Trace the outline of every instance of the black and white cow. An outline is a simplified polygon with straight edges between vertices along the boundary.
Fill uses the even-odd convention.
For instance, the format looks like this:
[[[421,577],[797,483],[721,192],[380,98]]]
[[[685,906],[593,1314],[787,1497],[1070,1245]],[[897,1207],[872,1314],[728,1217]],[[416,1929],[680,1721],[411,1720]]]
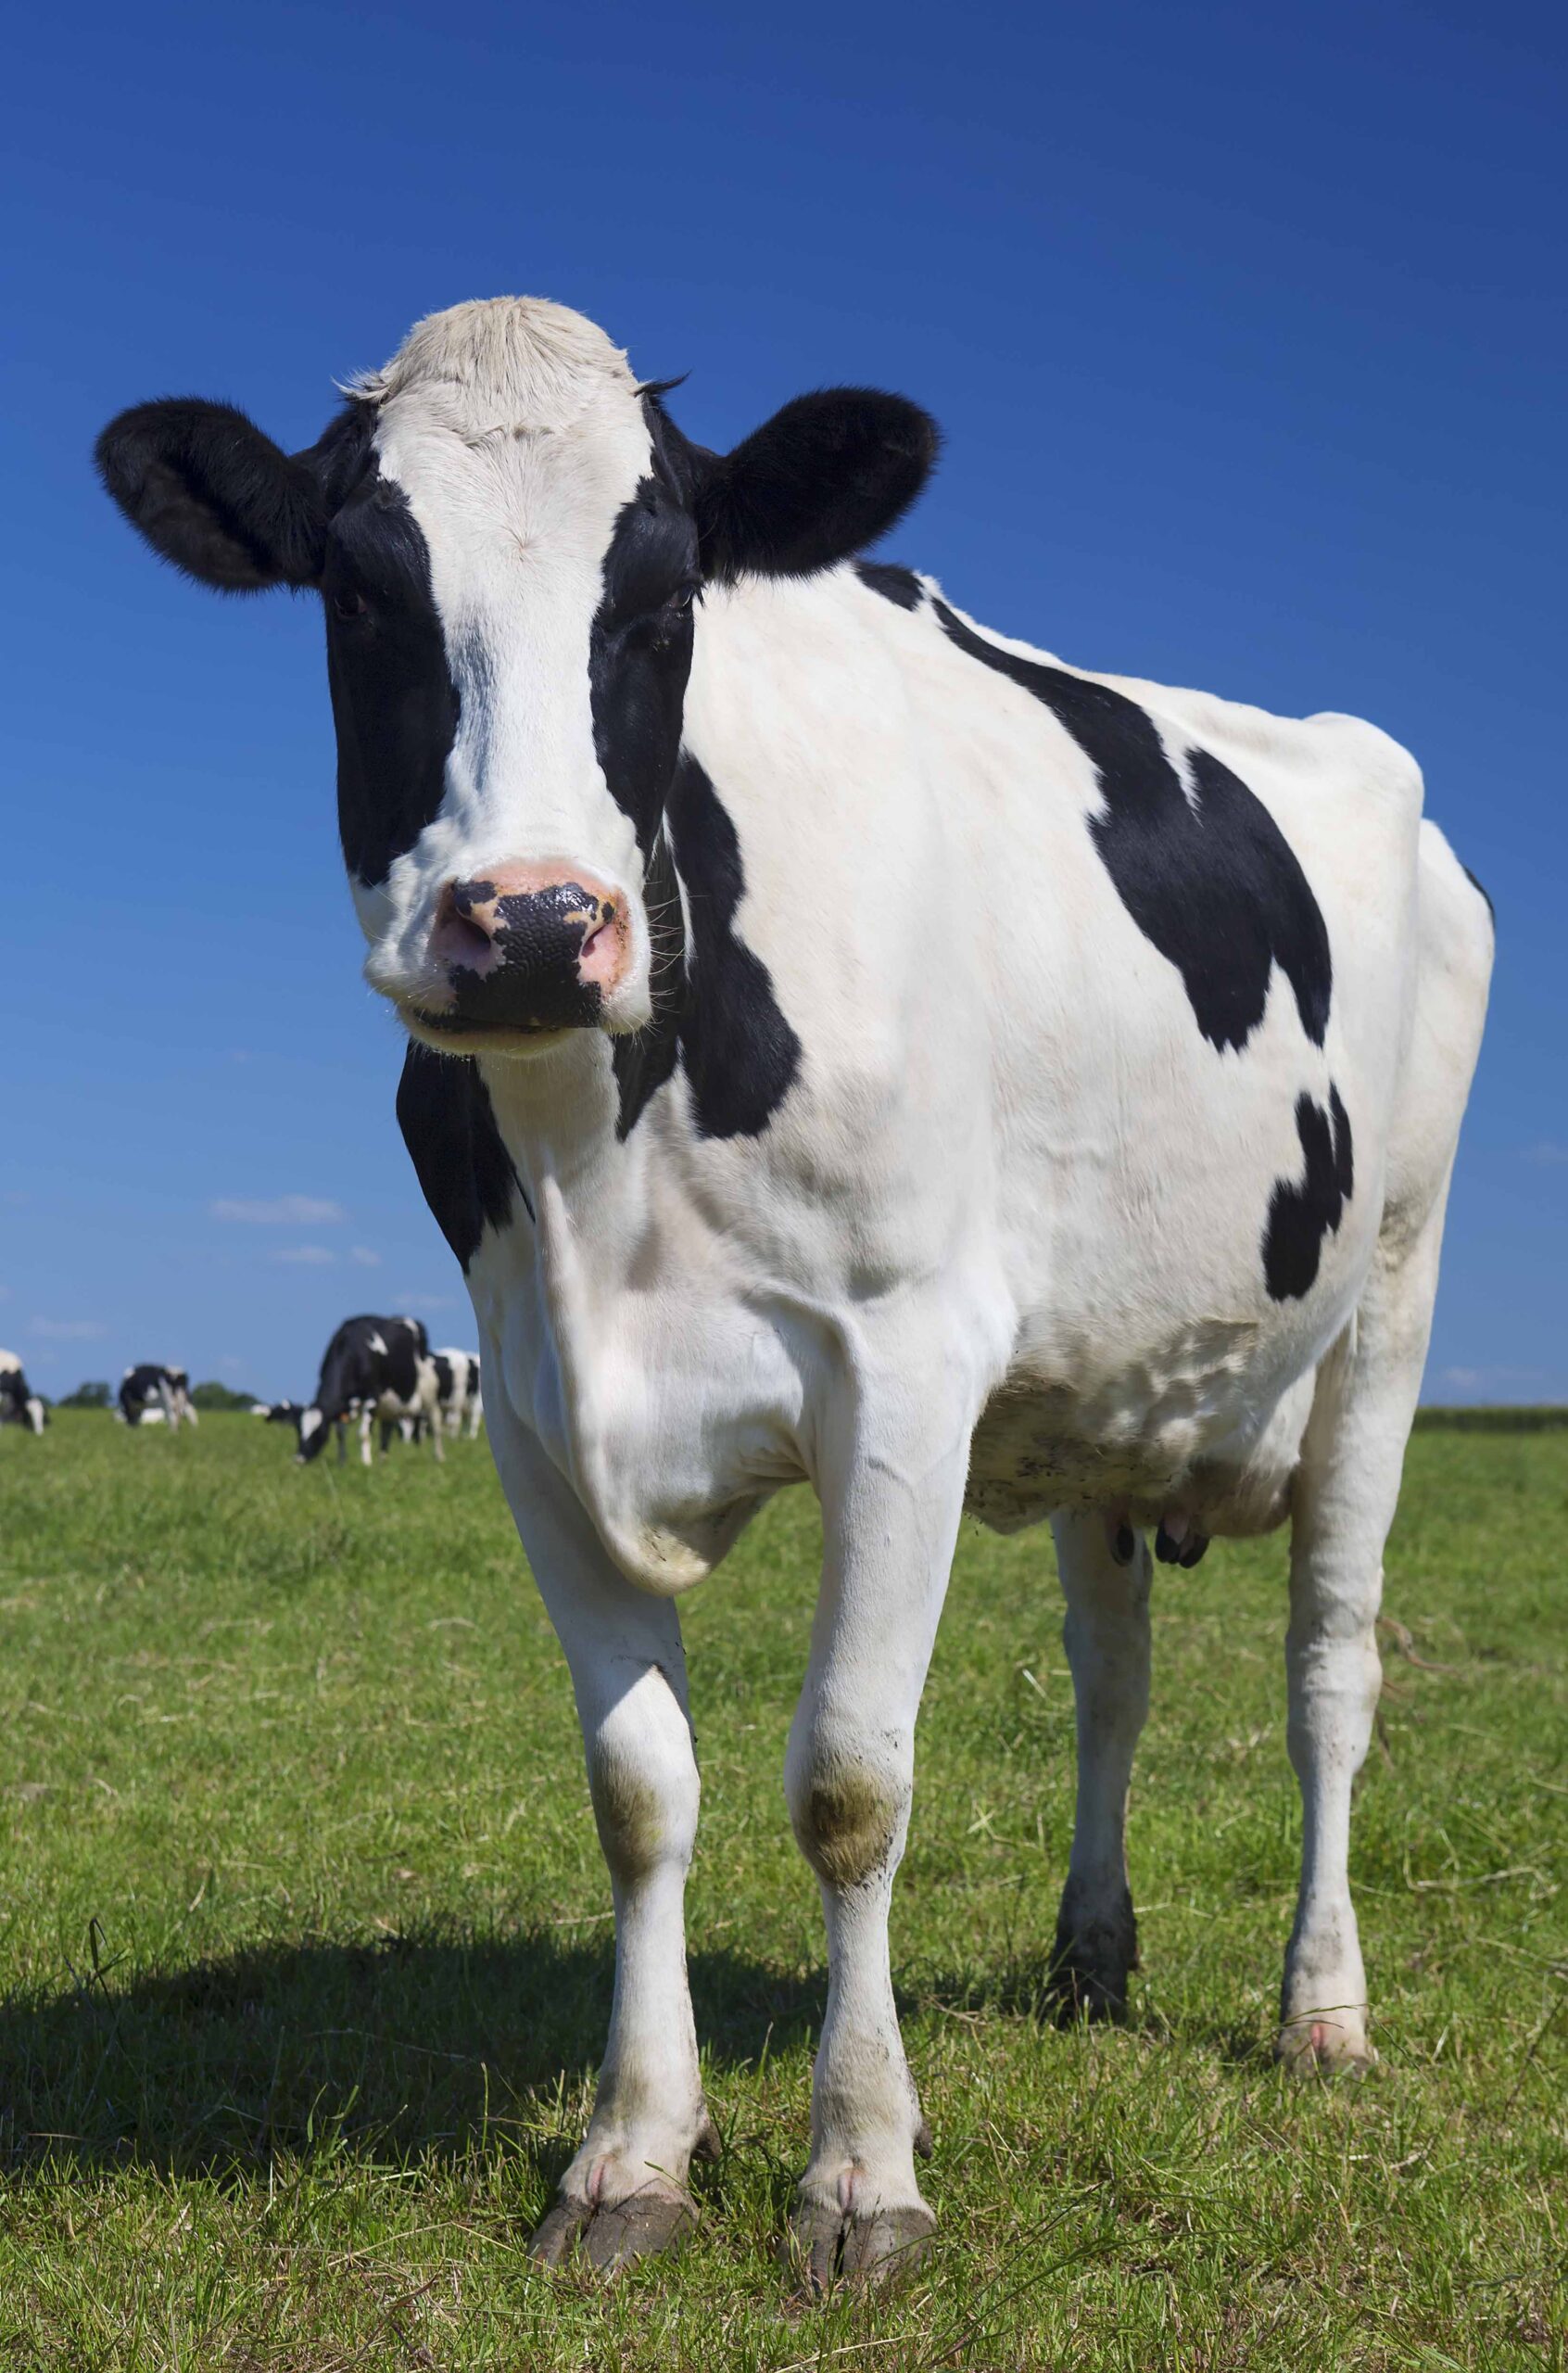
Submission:
[[[465,1270],[481,1329],[495,1461],[572,1669],[618,1924],[613,2029],[590,2126],[535,2247],[611,2266],[685,2231],[690,2156],[713,2149],[688,1992],[681,1905],[699,1800],[677,1605],[781,1484],[809,1479],[825,1514],[822,1592],[787,1764],[789,1809],[826,1906],[830,1973],[795,2237],[812,2277],[875,2274],[930,2231],[915,2157],[929,2148],[894,2016],[886,1923],[911,1808],[915,1722],[960,1516],[1054,1527],[1079,1719],[1079,1804],[1054,1961],[1068,2003],[1117,2011],[1136,1956],[1122,1821],[1148,1684],[1151,1555],[1190,1566],[1209,1539],[1292,1523],[1287,1735],[1306,1814],[1300,1897],[1285,1961],[1279,2051],[1294,2066],[1357,2065],[1368,2057],[1367,1991],[1346,1872],[1350,1798],[1377,1697],[1380,1564],[1428,1339],[1448,1182],[1483,1022],[1493,942],[1487,906],[1423,810],[1416,764],[1372,725],[1333,713],[1300,720],[1081,668],[975,624],[923,576],[854,557],[906,509],[931,467],[937,430],[911,402],[855,388],[800,397],[727,455],[695,447],[598,328],[546,302],[499,298],[426,320],[308,450],[289,457],[228,407],[168,400],[122,414],[98,448],[107,489],[157,551],[214,587],[320,590],[337,736],[340,833],[376,986],[411,1033],[398,1114],[424,1193]]]
[[[439,1410],[450,1437],[455,1440],[461,1437],[465,1424],[469,1440],[476,1438],[483,1415],[480,1385],[480,1364],[478,1354],[449,1347],[436,1350],[431,1355],[436,1370]]]
[[[42,1435],[47,1421],[47,1413],[42,1398],[32,1391],[19,1358],[7,1351],[0,1350],[0,1425],[10,1424],[20,1426],[35,1435]]]
[[[165,1424],[175,1432],[183,1423],[195,1428],[199,1420],[191,1398],[188,1372],[158,1364],[143,1364],[126,1367],[119,1391],[117,1415],[120,1421],[133,1427]]]
[[[443,1458],[435,1369],[424,1324],[415,1318],[361,1315],[344,1321],[324,1351],[314,1400],[297,1415],[298,1461],[305,1465],[319,1456],[334,1426],[338,1429],[339,1462],[345,1457],[345,1424],[358,1420],[361,1463],[372,1464],[372,1427],[381,1422],[381,1453],[385,1456],[392,1431],[403,1420],[417,1420],[430,1431],[437,1462]]]

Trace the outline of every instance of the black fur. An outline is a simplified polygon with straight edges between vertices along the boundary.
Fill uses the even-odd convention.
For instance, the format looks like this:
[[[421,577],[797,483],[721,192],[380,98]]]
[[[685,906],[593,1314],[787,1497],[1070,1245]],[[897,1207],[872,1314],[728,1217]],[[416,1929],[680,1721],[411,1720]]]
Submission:
[[[866,587],[899,607],[911,612],[918,610],[926,600],[926,589],[915,572],[902,565],[857,559],[854,565],[855,574]]]
[[[865,388],[837,388],[797,397],[725,457],[707,456],[694,492],[703,576],[726,583],[746,574],[808,576],[847,559],[891,527],[914,501],[929,477],[939,450],[940,433],[929,414],[902,397]]]
[[[496,1126],[488,1095],[477,1066],[471,1058],[441,1056],[417,1043],[409,1044],[397,1100],[398,1120],[424,1198],[454,1254],[466,1273],[487,1225],[500,1229],[511,1220],[515,1194],[532,1220],[533,1211]]]
[[[642,482],[619,516],[602,565],[603,594],[589,632],[588,672],[595,751],[612,795],[634,825],[645,864],[651,853],[664,799],[676,769],[693,641],[691,603],[699,579],[697,533],[666,465]]]
[[[428,548],[402,489],[371,470],[363,474],[331,522],[322,576],[330,691],[336,733],[339,832],[348,869],[367,885],[384,881],[396,858],[410,850],[439,811],[445,790],[445,767],[458,730],[459,702],[432,585]]]
[[[306,457],[288,457],[235,407],[193,399],[166,399],[124,411],[101,433],[95,455],[106,489],[133,526],[158,552],[192,577],[226,591],[256,591],[283,583],[300,588],[319,583],[324,556],[328,514],[317,476]]]
[[[1355,1185],[1350,1122],[1337,1091],[1331,1084],[1327,1113],[1306,1093],[1296,1099],[1296,1120],[1305,1164],[1302,1182],[1278,1181],[1273,1188],[1263,1246],[1265,1275],[1271,1297],[1277,1301],[1303,1298],[1317,1279],[1323,1236],[1336,1231]]]
[[[1189,750],[1185,762],[1196,803],[1188,794],[1149,715],[1121,692],[1048,664],[1024,658],[984,641],[939,601],[933,605],[943,628],[956,646],[1018,684],[1046,705],[1094,765],[1106,812],[1090,822],[1091,834],[1120,898],[1141,931],[1180,971],[1201,1034],[1218,1049],[1242,1048],[1263,1017],[1271,969],[1276,962],[1292,985],[1303,1028],[1315,1046],[1323,1045],[1332,995],[1332,966],[1326,927],[1301,865],[1270,813],[1235,774],[1202,748]]]
[[[689,753],[683,753],[666,809],[675,868],[685,885],[693,940],[689,969],[665,966],[662,995],[656,971],[655,1021],[635,1039],[616,1040],[613,1050],[620,1098],[619,1136],[627,1136],[655,1088],[672,1074],[678,1055],[689,1085],[693,1118],[700,1136],[720,1138],[759,1135],[776,1114],[800,1071],[802,1043],[777,1003],[768,969],[733,933],[734,917],[744,891],[744,875],[735,827],[702,768]],[[678,925],[679,908],[672,882],[660,902]]]

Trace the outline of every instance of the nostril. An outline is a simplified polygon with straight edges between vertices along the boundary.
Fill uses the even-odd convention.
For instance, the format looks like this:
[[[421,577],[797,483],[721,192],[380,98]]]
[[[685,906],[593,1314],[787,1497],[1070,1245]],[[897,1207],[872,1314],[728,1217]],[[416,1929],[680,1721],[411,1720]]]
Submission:
[[[483,971],[495,955],[496,886],[493,882],[472,881],[447,883],[441,894],[430,936],[430,952],[436,960],[449,967]]]

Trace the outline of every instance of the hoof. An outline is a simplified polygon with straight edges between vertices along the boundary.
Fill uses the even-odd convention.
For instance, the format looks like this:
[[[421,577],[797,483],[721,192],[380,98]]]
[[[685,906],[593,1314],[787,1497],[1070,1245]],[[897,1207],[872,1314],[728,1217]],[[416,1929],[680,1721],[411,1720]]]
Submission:
[[[914,2275],[928,2252],[937,2224],[932,2213],[921,2205],[877,2211],[861,2215],[813,2202],[801,2204],[792,2214],[782,2254],[803,2296],[822,2297],[838,2286],[888,2290]]]
[[[1359,2019],[1353,2024],[1341,2016],[1294,2021],[1281,2027],[1274,2045],[1274,2060],[1287,2073],[1298,2078],[1327,2077],[1359,2079],[1377,2062],[1377,2053],[1368,2042]]]
[[[1129,1976],[1138,1965],[1136,1921],[1130,1894],[1125,1891],[1108,1917],[1084,1914],[1069,1879],[1059,1914],[1048,1989],[1059,2024],[1070,2024],[1080,2017],[1121,2022],[1126,2016]]]
[[[678,2251],[696,2226],[696,2205],[686,2194],[650,2186],[612,2205],[571,2198],[560,2200],[533,2234],[527,2253],[539,2265],[563,2266],[576,2253],[597,2273],[611,2278],[639,2259]]]

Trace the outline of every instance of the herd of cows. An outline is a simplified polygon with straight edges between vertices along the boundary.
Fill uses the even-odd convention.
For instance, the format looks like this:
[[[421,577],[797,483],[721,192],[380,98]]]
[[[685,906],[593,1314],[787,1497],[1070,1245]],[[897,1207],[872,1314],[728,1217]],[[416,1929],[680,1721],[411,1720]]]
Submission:
[[[335,1434],[340,1464],[346,1459],[348,1429],[357,1426],[362,1464],[372,1464],[372,1433],[378,1427],[383,1457],[395,1435],[414,1442],[429,1440],[436,1461],[444,1459],[443,1438],[475,1437],[483,1418],[478,1355],[460,1349],[432,1349],[424,1325],[413,1317],[360,1315],[344,1321],[328,1343],[312,1401],[252,1404],[254,1416],[294,1426],[299,1464],[312,1462]],[[165,1426],[171,1430],[199,1423],[187,1370],[160,1364],[141,1363],[125,1369],[113,1414],[130,1427]],[[47,1422],[47,1404],[32,1390],[16,1355],[0,1350],[0,1424],[17,1424],[40,1436]]]

